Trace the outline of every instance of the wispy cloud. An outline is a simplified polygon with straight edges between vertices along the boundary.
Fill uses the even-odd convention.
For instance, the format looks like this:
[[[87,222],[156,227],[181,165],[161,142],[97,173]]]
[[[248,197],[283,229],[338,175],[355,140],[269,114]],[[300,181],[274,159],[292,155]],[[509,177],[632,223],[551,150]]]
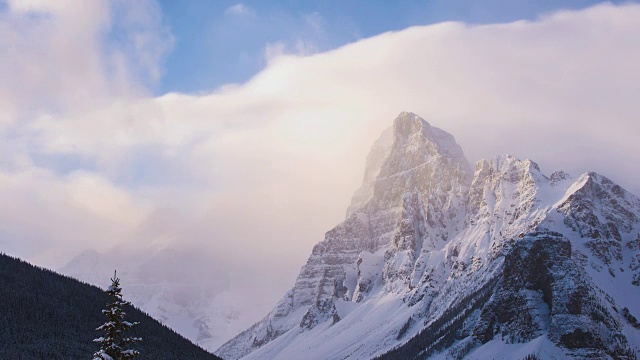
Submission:
[[[306,56],[311,55],[320,51],[320,47],[319,43],[323,42],[326,36],[324,20],[319,13],[301,14],[301,23],[296,33],[296,36],[287,40],[281,40],[267,43],[264,48],[264,57],[267,63],[280,56],[287,55]]]
[[[57,120],[65,121],[76,116],[97,116],[100,109],[142,98],[148,101],[147,80],[156,80],[160,75],[163,58],[171,47],[172,39],[163,26],[157,3],[141,1],[129,7],[119,2],[95,1],[88,3],[40,0],[40,1],[7,1],[0,18],[0,47],[4,52],[0,60],[1,94],[0,107],[0,181],[2,185],[1,198],[16,202],[13,207],[0,206],[3,222],[0,239],[3,248],[47,263],[67,260],[69,247],[104,244],[108,247],[122,240],[123,228],[129,228],[146,216],[144,201],[128,189],[122,188],[109,179],[103,164],[97,172],[92,160],[70,148],[66,153],[49,154],[43,143],[33,142],[41,123]],[[87,117],[86,127],[98,123]]]
[[[225,10],[226,15],[243,16],[248,16],[253,15],[255,14],[254,10],[250,7],[242,3],[239,3],[229,7]]]

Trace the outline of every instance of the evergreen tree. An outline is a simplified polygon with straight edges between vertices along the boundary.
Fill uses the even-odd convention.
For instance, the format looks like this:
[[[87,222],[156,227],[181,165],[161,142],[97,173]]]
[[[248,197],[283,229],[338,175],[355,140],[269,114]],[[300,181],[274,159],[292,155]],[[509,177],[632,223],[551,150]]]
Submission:
[[[122,310],[124,306],[130,305],[130,303],[123,300],[121,292],[120,281],[114,271],[114,277],[111,279],[112,283],[106,291],[110,298],[107,308],[101,312],[108,317],[108,321],[95,330],[105,332],[105,336],[93,340],[101,344],[100,350],[94,353],[93,360],[124,360],[136,358],[141,354],[136,350],[126,348],[131,344],[142,341],[142,338],[128,337],[123,334],[134,326],[138,324],[137,322],[131,323],[125,320],[126,313]]]

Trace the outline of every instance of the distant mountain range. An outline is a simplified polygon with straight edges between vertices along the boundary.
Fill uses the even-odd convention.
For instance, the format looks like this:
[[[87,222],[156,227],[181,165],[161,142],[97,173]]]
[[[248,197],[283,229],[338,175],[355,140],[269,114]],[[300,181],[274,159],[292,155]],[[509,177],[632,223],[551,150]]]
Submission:
[[[560,170],[545,176],[535,162],[506,155],[478,162],[473,170],[453,136],[404,111],[375,143],[368,157],[363,185],[354,196],[344,221],[329,231],[315,247],[294,284],[274,309],[263,319],[221,347],[216,353],[228,359],[526,359],[637,359],[640,342],[640,199],[604,176],[591,172],[574,177]]]
[[[94,329],[105,322],[105,317],[101,312],[110,298],[101,289],[32,265],[20,260],[0,253],[0,359],[42,360],[90,359],[99,346],[92,340],[102,335]],[[135,346],[141,353],[141,359],[168,360],[220,360],[220,358],[207,352],[136,308],[130,307],[126,309],[127,320],[141,322],[130,333],[143,338],[143,342]],[[112,273],[105,273],[103,277],[108,278]]]

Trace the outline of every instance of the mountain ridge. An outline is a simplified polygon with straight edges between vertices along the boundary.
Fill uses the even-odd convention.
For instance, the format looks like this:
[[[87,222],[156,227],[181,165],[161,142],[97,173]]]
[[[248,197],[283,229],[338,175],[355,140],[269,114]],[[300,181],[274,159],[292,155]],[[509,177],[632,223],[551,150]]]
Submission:
[[[640,345],[640,334],[628,319],[640,315],[640,306],[631,303],[619,293],[640,295],[637,284],[640,255],[633,241],[640,238],[640,200],[605,177],[591,172],[574,179],[560,170],[546,177],[535,162],[507,155],[477,162],[474,173],[454,137],[405,111],[394,120],[392,145],[385,145],[383,133],[369,155],[362,188],[355,195],[344,222],[333,228],[315,248],[293,287],[268,316],[215,351],[230,359],[287,358],[302,350],[311,358],[343,358],[366,359],[378,356],[391,359],[400,352],[406,358],[437,357],[447,351],[472,358],[495,345],[497,334],[511,342],[527,344],[535,340],[540,352],[571,357],[596,356],[625,359]],[[496,313],[495,299],[502,299],[499,305],[509,304],[533,321]],[[523,264],[523,258],[539,267],[517,276],[512,264]],[[581,288],[590,299],[569,300],[573,285]],[[451,317],[451,309],[459,309],[463,317],[448,319],[457,324],[455,329],[442,320]],[[432,334],[442,332],[441,338],[428,340],[421,331],[429,328]],[[597,342],[598,348],[586,348],[585,338]],[[559,251],[551,254],[537,244],[545,244]],[[575,313],[576,304],[593,314]],[[564,282],[560,274],[572,274],[571,282]],[[536,270],[547,275],[537,279]],[[631,317],[620,315],[623,307]],[[530,324],[532,331],[521,330]],[[602,319],[609,321],[600,329]],[[501,340],[500,348],[509,347]]]

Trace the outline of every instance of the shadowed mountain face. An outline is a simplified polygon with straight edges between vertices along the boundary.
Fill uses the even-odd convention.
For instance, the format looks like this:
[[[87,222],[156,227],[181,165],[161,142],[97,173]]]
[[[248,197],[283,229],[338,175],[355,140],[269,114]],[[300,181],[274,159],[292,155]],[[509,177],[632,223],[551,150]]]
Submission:
[[[0,359],[9,359],[37,360],[44,359],[90,359],[99,346],[92,340],[103,335],[94,330],[107,320],[101,311],[110,299],[101,289],[32,265],[14,258],[0,254],[0,284],[2,291],[0,306]],[[136,308],[130,307],[126,309],[126,320],[141,323],[131,330],[131,335],[143,338],[143,342],[134,346],[141,352],[142,359],[191,360],[215,360],[220,358],[203,350]]]
[[[640,289],[640,200],[601,175],[588,173],[576,178],[560,171],[546,177],[534,161],[522,161],[508,155],[478,162],[474,173],[454,138],[414,114],[404,112],[395,119],[392,127],[376,141],[369,155],[362,187],[355,194],[344,222],[327,232],[323,241],[316,245],[292,288],[263,320],[221,347],[216,353],[230,359],[289,359],[303,353],[310,359],[369,359],[375,357],[391,359],[433,358],[523,358],[530,354],[559,358],[629,358],[640,345],[640,326],[635,319],[640,315]]]

